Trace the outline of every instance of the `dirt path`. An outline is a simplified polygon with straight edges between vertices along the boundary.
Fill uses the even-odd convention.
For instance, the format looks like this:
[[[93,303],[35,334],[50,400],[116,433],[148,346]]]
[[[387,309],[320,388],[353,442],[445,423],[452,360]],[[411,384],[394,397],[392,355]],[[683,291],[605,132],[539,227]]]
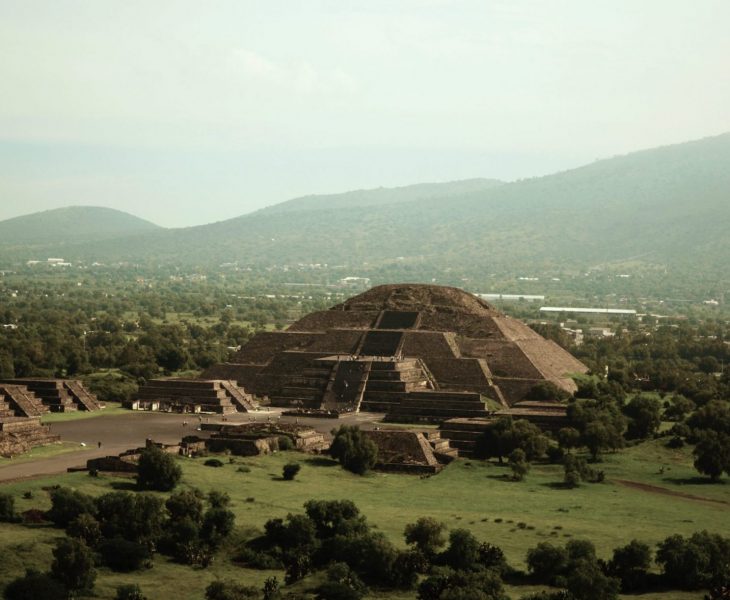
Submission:
[[[79,444],[79,450],[48,457],[14,463],[10,461],[0,465],[0,483],[62,473],[70,468],[83,467],[89,459],[119,454],[126,450],[143,446],[148,438],[167,444],[178,443],[184,435],[199,435],[205,438],[205,432],[196,432],[199,421],[197,416],[176,414],[129,411],[128,413],[78,420],[64,421],[51,424],[51,431],[60,435],[63,442],[75,442]],[[309,426],[329,436],[332,429],[344,423],[357,424],[366,429],[375,426],[375,421],[383,416],[370,413],[363,413],[340,419],[297,419],[300,424]],[[228,423],[243,423],[253,419],[260,422],[269,420],[295,423],[295,417],[280,417],[281,408],[253,413],[239,413],[225,417]],[[203,421],[220,422],[220,416],[202,416]],[[81,447],[82,441],[87,447]]]
[[[683,498],[686,499],[696,501],[730,505],[730,502],[723,500],[698,496],[661,487],[629,480],[614,479],[610,480],[627,487],[651,493]]]

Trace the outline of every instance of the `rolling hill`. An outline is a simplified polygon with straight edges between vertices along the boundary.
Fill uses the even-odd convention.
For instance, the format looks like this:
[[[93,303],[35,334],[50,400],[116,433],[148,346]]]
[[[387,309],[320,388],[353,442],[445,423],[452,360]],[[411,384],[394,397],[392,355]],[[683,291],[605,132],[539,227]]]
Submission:
[[[0,246],[40,246],[52,248],[56,245],[109,239],[129,236],[161,229],[157,225],[125,212],[109,208],[89,206],[72,206],[30,214],[0,221]]]
[[[454,268],[472,272],[506,268],[518,269],[557,266],[582,267],[630,260],[662,265],[713,265],[724,269],[730,258],[730,240],[726,233],[730,224],[730,133],[714,137],[620,156],[556,174],[504,184],[487,180],[433,184],[301,198],[226,221],[185,229],[155,230],[135,236],[66,246],[64,257],[213,266],[222,262],[258,265],[317,263],[357,265],[384,263],[398,259],[415,261],[436,269]]]

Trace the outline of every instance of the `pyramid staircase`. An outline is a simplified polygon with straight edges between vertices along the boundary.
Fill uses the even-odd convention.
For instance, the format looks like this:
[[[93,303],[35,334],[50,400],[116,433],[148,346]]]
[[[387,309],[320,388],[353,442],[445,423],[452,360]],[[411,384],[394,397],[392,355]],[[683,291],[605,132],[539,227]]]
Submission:
[[[422,362],[418,359],[404,359],[400,360],[373,360],[367,384],[361,405],[361,410],[373,412],[390,412],[404,400],[409,392],[432,389],[433,383]]]
[[[65,380],[64,385],[66,389],[79,409],[83,410],[92,411],[101,409],[103,406],[94,395],[87,391],[85,387],[77,380]]]
[[[22,378],[0,380],[0,383],[6,383],[24,386],[34,394],[53,412],[72,412],[78,410],[86,410],[91,411],[103,408],[103,406],[94,395],[89,392],[78,380],[62,379]]]
[[[251,412],[257,409],[252,397],[246,394],[234,381],[226,380],[221,380],[220,383],[221,388],[227,392],[227,394],[239,412]]]
[[[301,371],[301,375],[293,376],[277,394],[271,396],[270,401],[273,406],[309,409],[321,409],[325,392],[328,386],[336,363],[331,360],[322,359],[314,361],[312,366],[306,367]]]
[[[242,392],[235,394],[236,387],[232,382],[224,380],[164,379],[157,379],[149,381],[139,389],[137,400],[131,404],[133,408],[174,412],[192,413],[203,412],[222,414],[235,413],[245,402],[251,406],[246,399]]]
[[[372,361],[355,360],[337,361],[334,366],[323,397],[323,407],[327,410],[334,410],[340,412],[356,412],[360,410],[363,397],[372,367]]]
[[[41,425],[41,415],[48,412],[48,408],[44,406],[38,398],[24,386],[4,384],[0,384],[0,456],[11,456],[23,453],[29,450],[33,447],[58,441],[60,436],[51,434],[48,426]]]

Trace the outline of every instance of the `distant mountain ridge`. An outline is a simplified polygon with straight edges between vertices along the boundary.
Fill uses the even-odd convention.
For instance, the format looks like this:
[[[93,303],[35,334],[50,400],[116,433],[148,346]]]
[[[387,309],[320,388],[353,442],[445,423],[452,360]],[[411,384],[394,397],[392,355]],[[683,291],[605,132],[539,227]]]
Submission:
[[[11,218],[0,222],[0,246],[50,246],[54,244],[65,244],[124,237],[162,229],[150,222],[125,212],[110,208],[93,206],[70,206]]]
[[[582,266],[632,260],[664,265],[713,264],[723,268],[730,260],[730,133],[696,141],[632,153],[552,175],[509,183],[482,180],[410,186],[404,188],[369,190],[332,195],[304,197],[226,221],[186,229],[154,230],[131,237],[67,245],[64,256],[110,261],[121,260],[206,266],[229,262],[256,265],[319,263],[357,266],[398,260],[417,261],[435,270],[453,268],[470,272],[562,266]]]

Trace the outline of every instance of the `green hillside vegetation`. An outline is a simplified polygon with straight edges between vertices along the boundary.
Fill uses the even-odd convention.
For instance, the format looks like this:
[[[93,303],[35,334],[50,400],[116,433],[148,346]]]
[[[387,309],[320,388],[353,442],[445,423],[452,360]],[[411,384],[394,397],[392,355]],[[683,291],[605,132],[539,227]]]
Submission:
[[[601,465],[608,479],[603,484],[584,484],[574,490],[560,487],[563,475],[561,465],[534,465],[526,481],[519,483],[502,478],[508,469],[489,462],[459,460],[432,478],[376,473],[363,477],[349,473],[323,458],[285,452],[254,458],[237,458],[218,469],[205,467],[206,458],[177,460],[183,468],[183,487],[197,487],[206,492],[214,489],[229,493],[238,531],[207,569],[191,568],[157,555],[152,569],[122,575],[101,567],[95,590],[98,598],[114,598],[114,588],[122,583],[137,582],[150,599],[200,600],[207,584],[217,578],[233,577],[239,582],[261,588],[265,579],[275,574],[282,583],[283,571],[251,570],[230,560],[239,554],[243,541],[261,533],[266,520],[303,512],[302,504],[308,499],[353,499],[363,514],[399,548],[404,548],[403,527],[426,515],[445,523],[449,531],[465,527],[479,539],[500,546],[512,566],[524,570],[527,550],[544,541],[560,545],[571,539],[588,539],[595,543],[599,557],[609,559],[612,549],[636,538],[653,546],[675,532],[686,536],[703,529],[727,534],[726,523],[729,499],[727,485],[709,486],[695,479],[689,449],[669,450],[657,439],[606,457]],[[55,528],[0,523],[0,552],[9,558],[0,565],[0,587],[27,567],[48,569],[52,542],[61,532]],[[95,496],[125,487],[124,479],[77,473],[3,485],[3,492],[13,494],[18,513],[31,508],[49,509],[48,488],[58,483]],[[699,594],[667,590],[660,593],[628,597],[674,600],[694,598]],[[281,481],[282,466],[294,460],[303,466],[295,482]],[[416,591],[379,591],[372,597],[392,600],[416,598]],[[317,578],[310,576],[287,590],[302,591],[316,585]],[[519,586],[509,589],[512,599],[538,588],[532,586]],[[629,485],[637,481],[657,487],[649,488]],[[32,498],[22,497],[30,490]]]
[[[346,209],[354,207],[369,207],[389,205],[398,203],[419,202],[434,200],[438,201],[462,194],[483,192],[504,184],[500,180],[478,178],[474,179],[443,183],[426,183],[394,188],[382,188],[367,190],[359,190],[338,194],[312,195],[290,200],[263,209],[257,213],[273,214],[309,210],[327,210]]]
[[[730,133],[716,137],[629,154],[549,176],[498,185],[494,182],[459,182],[305,198],[226,221],[184,229],[154,231],[132,238],[65,246],[65,255],[91,260],[148,262],[207,266],[236,261],[243,265],[279,265],[303,263],[322,263],[353,266],[386,264],[401,261],[426,265],[433,274],[449,269],[460,269],[465,275],[496,271],[561,267],[582,269],[597,265],[618,264],[693,267],[701,260],[705,271],[726,272],[724,267],[730,257],[730,240],[725,233],[730,222]]]
[[[105,207],[85,206],[72,206],[16,217],[0,222],[0,246],[42,246],[50,249],[57,245],[95,240],[105,240],[158,230],[162,228],[150,222],[125,212]]]

